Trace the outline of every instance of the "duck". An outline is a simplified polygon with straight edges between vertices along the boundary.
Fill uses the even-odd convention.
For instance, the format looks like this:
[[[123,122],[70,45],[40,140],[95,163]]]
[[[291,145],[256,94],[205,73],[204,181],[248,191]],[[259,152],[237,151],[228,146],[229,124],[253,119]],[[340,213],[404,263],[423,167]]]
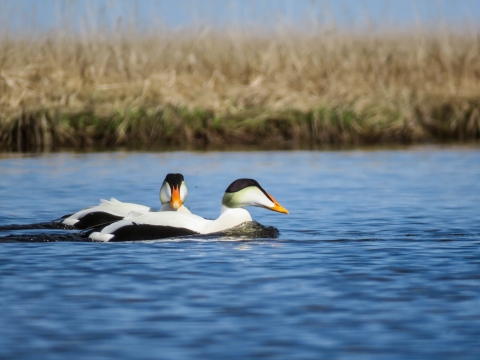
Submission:
[[[282,206],[268,193],[262,187],[255,179],[240,178],[234,181],[227,187],[222,199],[219,217],[214,220],[206,219],[196,214],[176,212],[142,213],[133,212],[123,219],[109,225],[98,231],[91,232],[88,237],[93,240],[107,242],[137,240],[152,240],[179,236],[217,233],[237,226],[246,222],[253,221],[251,215],[244,207],[255,206],[281,213],[288,214],[288,210]]]
[[[73,228],[82,230],[93,227],[118,221],[126,217],[129,213],[133,212],[137,214],[150,212],[154,211],[149,207],[137,204],[121,202],[114,198],[109,200],[102,199],[99,205],[86,208],[64,218],[61,222],[64,225],[73,227]],[[190,214],[188,208],[183,205],[187,197],[188,191],[183,175],[178,173],[168,173],[165,178],[160,189],[159,194],[161,205],[159,212],[177,212]]]

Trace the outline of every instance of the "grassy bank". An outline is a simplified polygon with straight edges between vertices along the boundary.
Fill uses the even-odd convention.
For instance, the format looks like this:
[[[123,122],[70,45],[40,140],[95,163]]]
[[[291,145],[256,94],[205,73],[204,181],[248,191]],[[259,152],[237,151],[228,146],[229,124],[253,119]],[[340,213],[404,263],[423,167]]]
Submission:
[[[461,34],[446,30],[432,34],[417,29],[400,33],[349,33],[338,31],[320,31],[308,34],[291,30],[261,36],[229,30],[221,32],[204,28],[197,31],[141,33],[94,34],[81,37],[60,31],[25,39],[4,37],[0,41],[0,150],[48,150],[62,148],[110,148],[121,146],[132,148],[227,148],[238,145],[250,145],[271,148],[293,148],[329,145],[395,144],[452,141],[478,141],[480,137],[480,37],[477,33]]]

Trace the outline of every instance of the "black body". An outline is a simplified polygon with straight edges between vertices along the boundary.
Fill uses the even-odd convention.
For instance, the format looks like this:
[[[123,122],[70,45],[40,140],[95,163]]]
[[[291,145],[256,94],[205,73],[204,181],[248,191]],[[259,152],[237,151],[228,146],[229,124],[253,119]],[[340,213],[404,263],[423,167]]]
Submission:
[[[123,219],[122,216],[113,215],[105,212],[93,212],[87,214],[78,220],[80,221],[73,225],[75,229],[83,230],[91,227],[101,225],[105,226],[112,223]]]
[[[192,235],[197,235],[198,233],[191,230],[190,229],[156,225],[140,224],[133,223],[132,225],[124,226],[113,232],[114,237],[108,241],[110,242],[144,240],[152,240],[183,236]]]

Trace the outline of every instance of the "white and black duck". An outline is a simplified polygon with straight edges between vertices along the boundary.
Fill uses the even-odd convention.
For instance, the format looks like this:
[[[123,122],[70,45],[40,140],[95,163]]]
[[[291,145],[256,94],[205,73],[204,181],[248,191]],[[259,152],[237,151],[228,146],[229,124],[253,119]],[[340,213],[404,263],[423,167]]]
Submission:
[[[156,214],[150,207],[132,203],[126,203],[119,201],[112,197],[110,200],[102,200],[99,205],[90,207],[79,211],[69,216],[62,219],[62,224],[73,227],[77,229],[84,229],[121,220],[129,214],[133,212],[137,215],[141,213],[147,213]],[[168,173],[160,189],[159,194],[161,205],[160,212],[177,212],[190,215],[190,211],[183,205],[186,200],[188,191],[182,174],[174,173]]]

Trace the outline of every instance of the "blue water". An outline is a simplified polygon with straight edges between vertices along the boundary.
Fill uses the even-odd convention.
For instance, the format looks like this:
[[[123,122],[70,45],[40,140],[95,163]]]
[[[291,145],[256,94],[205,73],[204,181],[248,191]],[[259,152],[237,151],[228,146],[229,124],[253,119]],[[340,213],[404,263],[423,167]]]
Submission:
[[[158,190],[167,172],[183,172],[189,191],[186,205],[194,212],[213,219],[218,215],[221,197],[229,183],[239,177],[253,177],[290,212],[290,216],[256,208],[250,209],[255,221],[279,228],[280,238],[237,241],[213,238],[120,243],[66,242],[15,242],[15,236],[31,235],[32,240],[38,239],[38,233],[65,234],[62,230],[0,230],[0,358],[38,358],[245,359],[250,358],[305,359],[478,359],[480,355],[480,149],[421,148],[391,151],[184,153],[147,153],[57,154],[41,156],[0,157],[0,225],[46,222],[113,196],[121,200],[159,207]]]

